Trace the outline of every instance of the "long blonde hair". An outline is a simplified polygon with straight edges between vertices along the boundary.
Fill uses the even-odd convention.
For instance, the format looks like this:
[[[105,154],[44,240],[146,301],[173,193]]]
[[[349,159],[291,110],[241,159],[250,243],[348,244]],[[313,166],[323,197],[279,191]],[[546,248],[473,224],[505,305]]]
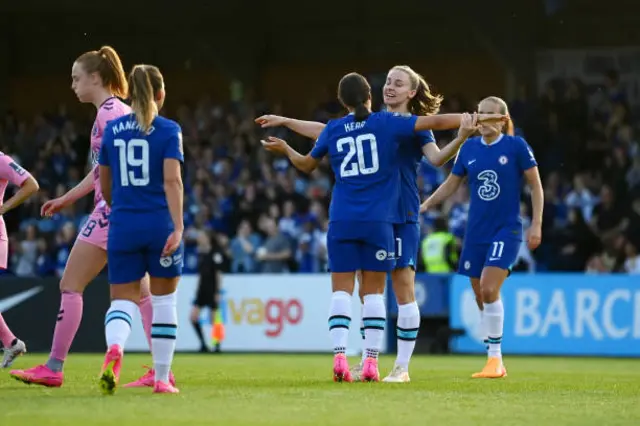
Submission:
[[[148,132],[155,117],[158,113],[158,108],[156,102],[156,95],[163,89],[164,85],[163,77],[159,69],[156,66],[139,64],[134,66],[129,75],[129,84],[131,95],[131,107],[142,130]]]

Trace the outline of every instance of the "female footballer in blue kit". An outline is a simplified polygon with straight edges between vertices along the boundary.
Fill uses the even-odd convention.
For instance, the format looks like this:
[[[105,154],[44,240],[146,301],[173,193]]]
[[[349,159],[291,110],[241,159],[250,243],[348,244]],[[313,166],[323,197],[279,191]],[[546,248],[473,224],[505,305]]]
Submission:
[[[330,334],[334,345],[334,381],[353,381],[345,355],[349,327],[351,319],[351,297],[354,287],[355,271],[362,271],[363,313],[366,359],[363,365],[361,377],[362,381],[379,381],[377,358],[382,342],[386,313],[383,297],[386,275],[395,264],[393,223],[402,223],[400,204],[400,176],[397,155],[398,145],[414,142],[413,135],[419,130],[456,128],[464,115],[456,114],[422,117],[393,113],[371,113],[371,96],[369,83],[360,74],[352,73],[343,77],[338,87],[338,97],[351,114],[339,119],[330,121],[324,129],[310,154],[303,156],[288,146],[285,141],[271,137],[262,142],[266,149],[287,155],[295,167],[305,172],[313,171],[324,156],[328,155],[336,178],[329,215],[330,221],[328,236],[329,265],[332,275],[333,292],[329,321]],[[481,119],[501,119],[496,114]],[[465,120],[472,121],[467,114]]]
[[[101,373],[100,386],[105,393],[113,393],[118,382],[124,347],[131,330],[131,319],[137,307],[135,302],[139,296],[139,281],[149,272],[153,306],[152,337],[152,352],[155,374],[154,393],[179,393],[178,389],[169,382],[169,373],[175,349],[177,333],[176,289],[182,271],[183,193],[181,166],[183,159],[181,127],[174,121],[158,116],[165,98],[164,81],[158,68],[150,65],[136,65],[128,76],[133,113],[111,121],[105,129],[99,158],[101,183],[105,200],[112,206],[107,251],[112,303],[105,320],[105,332],[108,349]]]
[[[456,191],[464,177],[468,178],[471,199],[462,253],[459,264],[459,273],[469,277],[481,312],[483,327],[488,339],[488,360],[482,371],[473,374],[473,378],[498,378],[506,376],[507,372],[502,361],[501,346],[504,322],[504,309],[500,296],[500,289],[517,257],[522,238],[523,230],[520,215],[520,197],[524,176],[531,188],[533,212],[532,224],[528,232],[528,246],[533,250],[540,245],[544,195],[536,161],[532,150],[524,139],[514,136],[512,122],[502,123],[483,123],[480,127],[480,136],[469,139],[460,150],[451,173],[445,181],[421,206],[421,212],[439,204]],[[508,114],[507,105],[501,98],[489,97],[479,102],[478,114],[494,113]]]
[[[454,156],[466,138],[463,132],[453,141],[440,150],[430,129],[416,133],[409,137],[415,141],[411,144],[402,144],[398,151],[401,179],[401,207],[403,211],[400,223],[394,224],[394,236],[396,243],[396,261],[391,275],[393,288],[398,306],[397,333],[397,357],[391,372],[383,381],[396,383],[409,382],[408,366],[415,347],[420,321],[420,312],[415,296],[415,264],[418,254],[420,239],[420,231],[418,210],[420,202],[417,181],[417,171],[424,155],[435,166],[441,166]],[[428,115],[437,114],[443,98],[433,94],[424,78],[407,65],[396,65],[389,70],[383,90],[383,97],[387,111],[405,114]],[[304,136],[316,139],[325,127],[323,123],[298,120],[266,114],[255,121],[264,128],[279,126],[284,126]],[[356,381],[359,377],[367,352],[363,350],[361,363],[354,366],[351,371]],[[471,133],[475,127],[470,123],[463,123],[463,128],[469,128]],[[364,340],[364,326],[361,330]]]

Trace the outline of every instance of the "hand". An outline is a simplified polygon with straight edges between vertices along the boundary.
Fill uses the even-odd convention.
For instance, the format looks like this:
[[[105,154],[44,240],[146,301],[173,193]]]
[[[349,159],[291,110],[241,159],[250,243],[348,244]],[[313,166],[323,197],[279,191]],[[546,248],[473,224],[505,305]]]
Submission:
[[[168,237],[162,252],[162,256],[164,257],[172,255],[179,247],[182,241],[183,233],[182,231],[173,231]]]
[[[263,145],[267,151],[285,155],[287,152],[288,145],[286,141],[275,137],[269,136],[266,141],[261,139],[262,146]]]
[[[286,123],[286,118],[281,116],[275,115],[263,115],[263,116],[256,118],[255,121],[258,124],[263,128],[268,128],[282,126]]]
[[[46,217],[50,217],[57,213],[61,210],[66,207],[66,203],[64,202],[63,197],[59,197],[49,201],[45,202],[41,208],[41,216]]]
[[[477,113],[473,113],[473,115],[467,113],[463,113],[460,126],[458,133],[458,136],[466,139],[478,130],[481,127],[477,125],[478,115]]]
[[[477,122],[492,123],[502,122],[506,122],[510,120],[510,116],[503,114],[495,114],[491,113],[493,114],[477,114]]]
[[[422,213],[424,213],[429,210],[432,206],[431,205],[429,197],[428,199],[423,202],[420,206],[419,212]]]
[[[540,245],[542,236],[541,229],[541,224],[532,223],[532,224],[527,232],[527,238],[528,246],[530,250],[534,250]]]

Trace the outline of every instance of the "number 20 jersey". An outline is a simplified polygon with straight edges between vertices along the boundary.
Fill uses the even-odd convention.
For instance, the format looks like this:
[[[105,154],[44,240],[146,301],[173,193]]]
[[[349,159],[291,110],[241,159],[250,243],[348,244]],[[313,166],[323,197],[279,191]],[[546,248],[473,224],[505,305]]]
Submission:
[[[99,161],[101,165],[110,167],[112,178],[112,208],[110,218],[111,227],[123,225],[129,228],[137,225],[138,229],[146,229],[159,226],[173,228],[164,190],[164,159],[171,158],[184,162],[181,129],[177,122],[158,116],[153,121],[150,130],[146,135],[139,127],[135,115],[131,114],[109,122],[104,132]]]
[[[488,146],[481,137],[470,138],[461,148],[453,166],[452,173],[460,177],[468,177],[470,200],[467,227],[465,235],[465,244],[488,244],[494,241],[496,237],[522,240],[522,221],[520,217],[520,199],[525,171],[537,165],[533,152],[525,140],[520,137],[504,135]]]
[[[327,154],[335,177],[335,181],[329,213],[330,222],[344,221],[404,223],[400,206],[400,176],[397,151],[399,143],[403,141],[414,142],[409,136],[414,135],[417,117],[384,112],[373,113],[364,121],[356,122],[353,114],[329,122],[319,137],[310,155],[319,160]]]

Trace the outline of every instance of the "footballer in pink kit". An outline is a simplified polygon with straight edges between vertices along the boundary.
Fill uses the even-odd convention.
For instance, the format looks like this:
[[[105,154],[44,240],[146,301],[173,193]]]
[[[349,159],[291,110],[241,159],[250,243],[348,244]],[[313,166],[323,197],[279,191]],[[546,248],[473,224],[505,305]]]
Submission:
[[[83,53],[74,63],[72,69],[72,89],[82,103],[93,103],[97,109],[97,116],[91,133],[91,155],[92,171],[77,185],[61,197],[47,202],[41,207],[41,215],[51,216],[95,190],[95,208],[81,230],[71,251],[60,283],[61,297],[60,309],[55,328],[50,356],[46,363],[27,370],[14,370],[10,373],[13,378],[28,384],[37,384],[49,387],[61,387],[64,381],[63,366],[82,319],[83,303],[83,291],[98,275],[106,265],[107,257],[107,238],[110,212],[102,196],[99,179],[97,163],[103,133],[109,121],[130,113],[130,108],[117,98],[125,99],[128,95],[128,84],[120,58],[114,49],[104,45],[100,50]],[[146,336],[151,348],[151,325],[153,316],[148,277],[141,280],[141,293],[133,302],[138,304]],[[125,386],[133,387],[154,385],[154,371],[149,371],[137,381]]]
[[[11,157],[0,152],[0,269],[6,269],[8,265],[9,242],[5,223],[2,216],[7,212],[19,205],[38,190],[38,183],[28,172],[14,161]],[[10,366],[16,357],[26,352],[26,345],[12,333],[0,313],[0,341],[2,344],[4,352],[0,367],[5,368]],[[2,202],[8,182],[20,187],[20,189],[5,203]]]

